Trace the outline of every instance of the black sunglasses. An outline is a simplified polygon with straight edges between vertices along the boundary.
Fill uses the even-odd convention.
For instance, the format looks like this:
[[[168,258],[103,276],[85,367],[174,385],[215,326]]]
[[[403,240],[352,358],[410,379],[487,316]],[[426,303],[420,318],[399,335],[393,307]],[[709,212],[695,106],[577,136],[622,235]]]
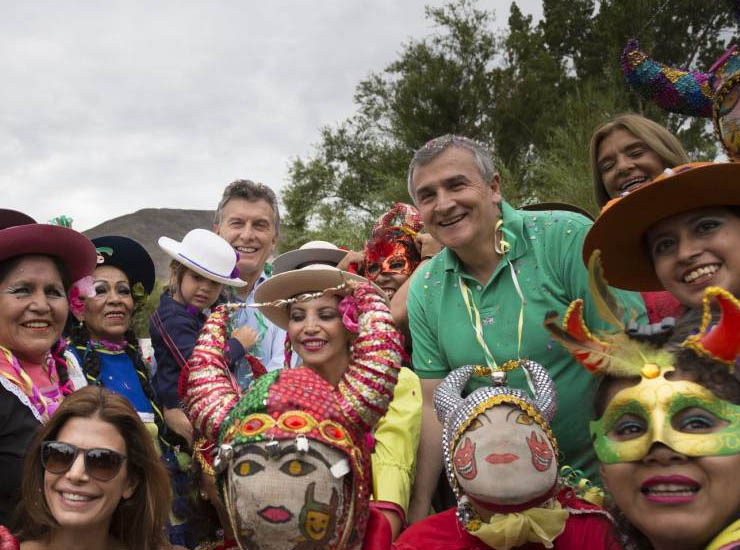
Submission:
[[[126,456],[113,450],[103,448],[83,449],[70,444],[57,441],[44,441],[41,448],[41,462],[46,471],[53,474],[62,474],[68,471],[74,463],[78,454],[83,452],[85,471],[90,477],[99,481],[110,481],[118,474]]]

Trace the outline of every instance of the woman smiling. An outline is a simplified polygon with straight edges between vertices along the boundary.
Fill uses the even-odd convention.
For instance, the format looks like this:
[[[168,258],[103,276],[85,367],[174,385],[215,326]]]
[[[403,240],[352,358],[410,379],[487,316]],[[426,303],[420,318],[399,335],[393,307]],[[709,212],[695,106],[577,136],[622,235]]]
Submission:
[[[327,265],[312,264],[305,267],[275,275],[261,285],[255,295],[256,302],[264,302],[260,308],[264,315],[279,327],[286,330],[291,347],[301,359],[301,363],[319,374],[323,379],[336,386],[351,365],[360,362],[367,364],[374,360],[373,340],[378,337],[373,326],[361,326],[357,324],[358,311],[355,297],[344,289],[336,290],[346,281],[358,284],[384,301],[388,300],[383,291],[363,278]],[[404,522],[409,501],[419,437],[421,409],[421,396],[418,379],[409,369],[402,368],[387,412],[379,421],[374,431],[374,449],[371,457],[373,468],[373,505],[389,521],[394,537],[398,535]],[[400,338],[394,325],[392,333],[394,338]]]
[[[150,436],[137,414],[125,398],[101,388],[87,387],[70,396],[48,423],[35,437],[25,462],[21,508],[20,549],[25,550],[73,549],[78,550],[152,550],[169,547],[165,538],[165,528],[170,498],[167,474],[159,460]]]
[[[12,510],[17,504],[22,461],[34,431],[54,413],[64,396],[85,385],[84,377],[64,355],[60,337],[68,312],[67,292],[71,282],[89,275],[95,267],[95,250],[89,240],[75,231],[62,227],[31,223],[10,227],[3,210],[0,217],[0,253],[0,472],[0,524],[10,524]]]
[[[546,323],[554,338],[562,344],[590,371],[600,376],[601,381],[594,399],[595,419],[589,424],[595,450],[601,464],[601,476],[612,497],[619,523],[619,534],[626,549],[676,550],[728,549],[740,546],[740,479],[737,475],[740,464],[740,380],[734,367],[740,348],[737,326],[740,321],[740,301],[720,287],[708,287],[705,292],[701,326],[689,316],[682,319],[667,345],[665,334],[633,339],[620,330],[613,334],[599,334],[597,340],[587,329],[581,315],[583,304],[580,300],[570,306],[561,330],[551,317]],[[709,329],[712,306],[722,311],[719,324]],[[616,303],[607,296],[602,304]]]

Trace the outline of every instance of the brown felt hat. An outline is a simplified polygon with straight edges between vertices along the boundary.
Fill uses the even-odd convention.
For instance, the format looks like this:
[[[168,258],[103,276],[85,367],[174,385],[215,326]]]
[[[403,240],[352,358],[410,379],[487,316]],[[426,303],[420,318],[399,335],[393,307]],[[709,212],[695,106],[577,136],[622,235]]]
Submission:
[[[666,218],[699,208],[740,205],[740,163],[695,162],[667,169],[663,174],[620,197],[613,199],[606,204],[586,236],[583,248],[583,260],[586,266],[593,251],[600,248],[605,277],[610,285],[627,290],[644,291],[663,290],[663,286],[657,277],[645,241],[645,234],[651,226]]]

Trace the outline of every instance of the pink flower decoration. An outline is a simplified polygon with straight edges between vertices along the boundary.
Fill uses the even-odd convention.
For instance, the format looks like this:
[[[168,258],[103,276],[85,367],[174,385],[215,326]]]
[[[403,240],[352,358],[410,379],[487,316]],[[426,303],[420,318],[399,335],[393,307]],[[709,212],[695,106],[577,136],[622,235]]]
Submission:
[[[92,276],[87,276],[73,283],[68,292],[68,296],[69,308],[72,313],[76,315],[84,313],[84,302],[85,298],[95,296],[95,291]]]
[[[341,300],[338,306],[338,310],[342,315],[342,320],[344,325],[351,333],[359,333],[358,316],[359,316],[356,299],[351,293]]]

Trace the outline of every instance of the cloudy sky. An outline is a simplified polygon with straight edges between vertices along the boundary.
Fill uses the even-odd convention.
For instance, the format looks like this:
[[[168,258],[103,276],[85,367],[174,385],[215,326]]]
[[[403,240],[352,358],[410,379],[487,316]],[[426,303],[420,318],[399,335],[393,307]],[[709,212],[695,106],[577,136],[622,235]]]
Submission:
[[[434,29],[424,17],[424,4],[441,5],[439,0],[274,0],[265,3],[251,0],[105,1],[0,0],[0,186],[3,196],[2,206],[21,210],[42,221],[63,213],[75,218],[75,228],[82,231],[108,219],[147,207],[214,208],[225,184],[237,178],[251,178],[279,189],[286,184],[289,160],[310,154],[321,126],[335,123],[353,114],[352,96],[356,84],[371,72],[378,71],[397,57],[405,40],[426,36]],[[511,0],[479,0],[479,6],[496,10],[498,26],[504,26]],[[524,13],[540,13],[539,0],[518,1]]]

